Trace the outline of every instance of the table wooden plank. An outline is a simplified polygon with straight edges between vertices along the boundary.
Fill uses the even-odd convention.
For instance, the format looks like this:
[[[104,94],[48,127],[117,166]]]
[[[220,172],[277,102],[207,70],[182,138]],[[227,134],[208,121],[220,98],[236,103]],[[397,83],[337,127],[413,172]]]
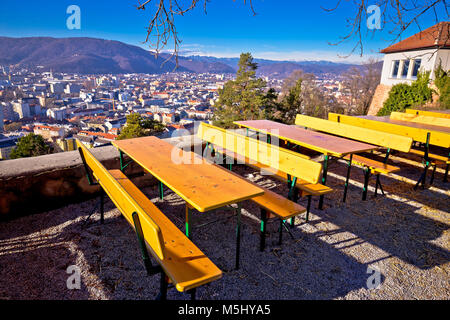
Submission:
[[[237,125],[244,127],[263,133],[279,137],[279,138],[290,142],[324,154],[332,155],[337,157],[341,157],[347,154],[358,153],[373,150],[379,147],[372,145],[347,139],[305,129],[294,126],[287,125],[267,120],[251,120],[249,121],[239,121],[233,122]],[[273,132],[270,130],[278,130],[278,132]]]
[[[410,109],[406,109],[405,112],[409,114],[422,115],[435,117],[444,118],[450,119],[450,110],[446,109],[447,110],[422,110]]]
[[[372,116],[366,115],[368,116],[357,116],[360,118],[377,121],[385,123],[387,123],[405,126],[407,127],[421,129],[429,131],[434,131],[443,133],[450,134],[450,129],[449,127],[439,126],[421,123],[407,121],[397,120],[392,119],[388,116]]]
[[[177,194],[198,211],[204,212],[222,207],[231,204],[240,202],[264,194],[262,189],[248,182],[244,179],[236,177],[225,169],[215,166],[200,156],[192,152],[186,152],[156,137],[151,136],[141,138],[113,141],[113,145],[126,154],[145,169]],[[181,163],[172,160],[172,155],[189,160],[189,164]]]
[[[415,141],[426,143],[427,139],[427,134],[430,133],[430,137],[429,144],[446,148],[450,148],[450,135],[444,132],[428,130],[423,128],[414,127],[406,125],[390,123],[389,122],[377,121],[379,117],[369,116],[360,117],[355,116],[351,116],[333,113],[329,113],[328,116],[329,120],[374,130],[411,137]]]
[[[403,121],[417,123],[434,126],[439,126],[443,127],[450,128],[450,119],[446,118],[437,117],[411,114],[398,112],[392,112],[389,119],[394,120]]]

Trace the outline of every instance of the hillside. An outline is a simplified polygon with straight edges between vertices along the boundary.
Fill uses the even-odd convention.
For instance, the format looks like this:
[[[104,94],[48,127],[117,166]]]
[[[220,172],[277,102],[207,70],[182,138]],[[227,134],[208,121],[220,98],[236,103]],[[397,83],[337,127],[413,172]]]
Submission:
[[[130,45],[117,41],[88,38],[60,38],[62,39],[44,37],[14,38],[0,37],[0,64],[30,67],[39,66],[59,72],[88,74],[111,73],[161,73],[170,72],[175,69],[175,61],[169,61],[163,64],[166,58],[162,56],[157,58],[149,52],[139,47]],[[235,72],[232,68],[219,62],[211,63],[207,61],[192,61],[188,58],[180,57],[178,71],[199,73],[204,72],[218,72],[222,73]]]
[[[46,70],[51,70],[58,72],[88,74],[95,74],[144,73],[159,74],[171,71],[201,73],[236,73],[239,58],[221,58],[201,56],[180,56],[177,70],[175,59],[165,62],[170,55],[162,54],[157,58],[149,51],[142,48],[117,41],[88,38],[60,38],[40,37],[16,38],[0,37],[0,65],[15,65],[19,67],[34,67],[41,66]],[[320,76],[326,74],[339,75],[353,67],[359,67],[359,65],[332,62],[328,61],[303,61],[299,62],[287,61],[276,61],[261,59],[253,59],[259,66],[257,72],[258,76],[268,76],[283,79],[290,75],[295,70],[301,69],[305,72]]]

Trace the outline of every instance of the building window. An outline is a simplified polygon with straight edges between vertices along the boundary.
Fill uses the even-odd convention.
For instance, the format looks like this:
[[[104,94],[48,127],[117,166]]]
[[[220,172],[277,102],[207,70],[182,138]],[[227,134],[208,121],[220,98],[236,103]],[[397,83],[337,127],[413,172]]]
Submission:
[[[409,60],[404,60],[401,77],[403,78],[407,78],[410,62]]]
[[[397,78],[399,67],[399,65],[400,61],[398,60],[394,60],[393,63],[392,69],[391,78]]]
[[[419,71],[421,63],[421,59],[415,59],[413,63],[412,78],[417,78],[417,75]]]

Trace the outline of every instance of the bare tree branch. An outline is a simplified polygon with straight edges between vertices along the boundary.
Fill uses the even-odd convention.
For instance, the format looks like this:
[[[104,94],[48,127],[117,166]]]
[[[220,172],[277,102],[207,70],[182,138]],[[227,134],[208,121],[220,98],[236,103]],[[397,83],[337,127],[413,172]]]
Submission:
[[[420,1],[414,0],[379,0],[372,4],[380,7],[380,23],[382,28],[388,28],[388,33],[392,36],[389,40],[391,44],[397,42],[408,29],[414,24],[418,27],[419,31],[422,31],[420,19],[425,15],[430,12],[434,15],[435,24],[441,21],[449,21],[448,5],[446,0],[424,0]],[[367,9],[367,1],[363,0],[354,0],[353,4],[355,8],[355,12],[347,20],[349,31],[336,42],[328,44],[333,45],[338,45],[344,42],[353,40],[355,43],[350,53],[346,57],[351,56],[359,47],[359,55],[362,56],[364,51],[363,35],[370,32],[375,35],[376,29],[370,30],[363,25],[368,20],[369,16]],[[337,0],[336,6],[331,9],[327,9],[321,8],[326,12],[333,12],[338,10],[342,5],[342,0]],[[449,39],[444,42],[447,44]],[[446,36],[449,38],[450,34]]]
[[[178,36],[178,32],[175,25],[175,16],[182,16],[191,11],[201,2],[206,15],[207,4],[211,0],[188,0],[189,5],[180,5],[179,0],[147,0],[142,2],[138,0],[137,10],[145,10],[149,7],[152,11],[152,15],[147,28],[147,35],[144,43],[149,44],[150,48],[155,51],[155,56],[158,56],[162,50],[168,46],[170,41],[172,40],[173,48],[172,53],[163,63],[163,64],[175,57],[176,61],[176,68],[178,65],[178,57],[179,47],[182,41]],[[256,14],[253,5],[252,0],[243,0],[245,5],[249,4],[251,10],[254,16]]]

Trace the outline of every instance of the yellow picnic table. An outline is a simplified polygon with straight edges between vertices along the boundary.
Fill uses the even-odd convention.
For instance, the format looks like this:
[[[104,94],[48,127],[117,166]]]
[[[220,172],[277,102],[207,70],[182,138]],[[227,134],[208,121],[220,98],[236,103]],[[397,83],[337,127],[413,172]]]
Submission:
[[[247,121],[235,121],[234,124],[270,136],[275,136],[282,140],[286,141],[295,145],[301,146],[311,150],[319,152],[324,155],[324,160],[322,178],[322,185],[326,184],[329,157],[343,158],[346,154],[350,156],[345,187],[344,194],[344,199],[347,192],[348,182],[353,154],[374,150],[380,147],[327,134],[304,129],[299,127],[284,124],[268,120],[249,120]],[[322,194],[319,201],[319,209],[323,209],[323,200],[324,196]]]
[[[410,109],[406,109],[405,112],[409,114],[420,115],[436,117],[441,118],[445,118],[450,119],[450,111],[449,109],[443,110],[422,110]]]
[[[236,269],[239,268],[240,234],[241,224],[241,202],[264,194],[264,190],[220,167],[214,165],[193,152],[184,151],[156,137],[151,136],[126,140],[113,141],[112,144],[119,149],[121,160],[121,169],[126,168],[123,164],[123,155],[125,154],[160,181],[161,185],[165,185],[186,201],[186,236],[191,237],[189,222],[192,207],[201,212],[205,212],[232,204],[237,204],[236,259]]]
[[[425,161],[425,166],[422,174],[414,188],[416,189],[421,181],[424,188],[424,186],[427,170],[431,163],[429,156],[429,145],[432,145],[444,148],[448,150],[450,156],[450,128],[446,127],[406,121],[402,121],[390,119],[389,116],[382,117],[374,116],[352,116],[329,113],[329,120],[347,124],[399,135],[410,137],[415,141],[425,144],[425,151],[421,152]],[[448,162],[445,170],[444,181],[446,181],[448,170]]]
[[[411,114],[409,113],[396,112],[392,112],[389,119],[417,123],[418,123],[440,127],[445,127],[450,128],[450,118],[437,117],[431,116]]]
[[[410,121],[393,119],[388,116],[372,116],[369,115],[365,116],[357,116],[360,118],[377,121],[383,123],[394,124],[408,127],[412,128],[438,132],[446,134],[450,134],[450,127],[443,126],[439,126],[430,124],[414,122]]]

